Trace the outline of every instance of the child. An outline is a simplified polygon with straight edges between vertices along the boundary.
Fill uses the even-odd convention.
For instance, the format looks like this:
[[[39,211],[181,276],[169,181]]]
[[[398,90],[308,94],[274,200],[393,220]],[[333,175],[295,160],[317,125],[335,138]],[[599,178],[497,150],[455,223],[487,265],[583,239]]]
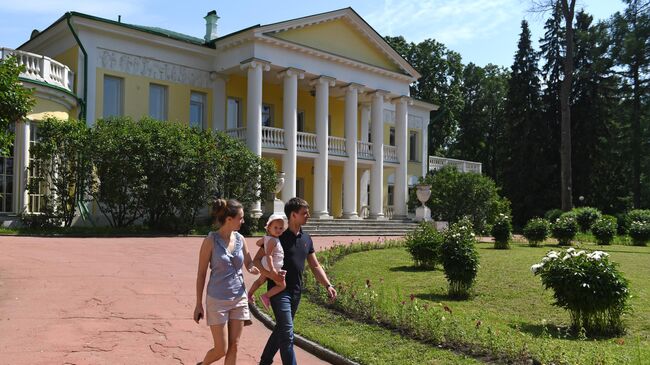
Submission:
[[[286,220],[283,216],[276,214],[272,214],[268,219],[265,227],[267,233],[262,239],[258,240],[256,244],[260,247],[264,247],[265,255],[262,259],[262,264],[266,270],[279,274],[284,279],[280,282],[275,281],[275,286],[260,296],[260,299],[267,310],[269,309],[271,297],[281,292],[286,288],[286,284],[284,278],[286,271],[282,269],[283,265],[284,253],[282,246],[279,240],[280,235],[286,230],[288,225]],[[269,279],[265,275],[261,275],[253,284],[250,289],[248,296],[249,303],[254,303],[254,292]]]

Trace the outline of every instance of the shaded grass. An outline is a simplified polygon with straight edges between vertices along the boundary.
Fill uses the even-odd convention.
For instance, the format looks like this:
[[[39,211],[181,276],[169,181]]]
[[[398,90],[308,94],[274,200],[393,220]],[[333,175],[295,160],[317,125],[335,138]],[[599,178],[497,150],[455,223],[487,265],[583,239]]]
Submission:
[[[372,365],[397,364],[410,365],[431,364],[470,365],[483,363],[469,357],[414,340],[382,327],[356,321],[336,312],[313,303],[307,295],[303,295],[294,323],[295,329],[297,333],[330,349],[358,363]]]
[[[569,317],[567,312],[552,305],[552,292],[544,290],[539,279],[528,270],[532,264],[539,262],[551,246],[533,248],[520,244],[513,244],[511,250],[495,250],[491,243],[477,245],[482,260],[472,297],[465,301],[452,301],[447,298],[447,283],[441,271],[422,271],[405,269],[413,264],[407,252],[401,248],[395,248],[350,254],[334,265],[329,272],[338,281],[361,287],[370,279],[374,290],[380,293],[390,293],[392,301],[407,300],[412,293],[419,300],[432,306],[448,305],[462,331],[471,332],[479,320],[485,328],[504,339],[511,338],[513,343],[531,343],[525,347],[534,358],[549,359],[565,363],[602,364],[630,363],[634,364],[649,363],[650,353],[650,261],[650,249],[644,247],[583,245],[590,249],[598,249],[610,252],[612,260],[620,264],[620,269],[629,280],[632,297],[630,301],[632,311],[625,317],[629,333],[620,338],[592,340],[577,340],[575,334],[568,333]],[[395,310],[395,304],[379,300],[385,311]]]

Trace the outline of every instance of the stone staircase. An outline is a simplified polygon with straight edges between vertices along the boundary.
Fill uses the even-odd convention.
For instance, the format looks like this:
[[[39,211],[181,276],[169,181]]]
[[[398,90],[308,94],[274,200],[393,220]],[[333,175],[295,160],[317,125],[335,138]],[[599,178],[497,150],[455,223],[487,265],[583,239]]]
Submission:
[[[416,228],[419,224],[411,220],[387,220],[379,221],[366,219],[362,220],[332,219],[321,219],[323,220],[310,219],[307,224],[303,226],[303,230],[313,236],[403,236]]]

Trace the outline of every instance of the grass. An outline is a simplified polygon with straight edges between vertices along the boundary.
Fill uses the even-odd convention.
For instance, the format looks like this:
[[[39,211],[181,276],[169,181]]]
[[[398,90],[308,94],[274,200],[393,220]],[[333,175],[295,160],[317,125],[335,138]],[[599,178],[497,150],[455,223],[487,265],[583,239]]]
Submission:
[[[303,295],[294,323],[295,329],[297,333],[330,349],[358,363],[367,365],[394,364],[413,365],[428,364],[473,365],[482,363],[476,359],[415,340],[383,327],[357,321],[349,318],[335,311],[323,307],[311,301],[308,295]]]
[[[448,330],[453,330],[461,344],[464,335],[468,342],[477,342],[485,348],[506,353],[525,352],[544,362],[553,361],[570,364],[646,364],[650,356],[650,248],[629,246],[599,246],[583,244],[586,248],[606,250],[611,254],[610,259],[620,264],[620,269],[629,281],[632,294],[631,311],[625,318],[628,330],[627,334],[619,338],[583,339],[567,331],[569,320],[567,312],[552,305],[552,292],[544,290],[538,277],[533,276],[529,269],[532,264],[537,263],[552,246],[533,248],[520,244],[512,244],[512,250],[494,250],[491,244],[478,244],[481,264],[473,296],[466,301],[452,301],[447,298],[447,283],[441,270],[427,271],[415,270],[409,254],[401,247],[350,254],[333,265],[328,272],[337,283],[354,286],[363,291],[367,280],[371,280],[373,292],[379,293],[378,305],[380,311],[395,311],[401,300],[408,302],[412,294],[419,305],[429,305],[432,309],[447,306],[451,313],[442,312],[448,317]],[[393,352],[394,348],[385,348],[384,352]],[[481,336],[476,333],[485,331]]]

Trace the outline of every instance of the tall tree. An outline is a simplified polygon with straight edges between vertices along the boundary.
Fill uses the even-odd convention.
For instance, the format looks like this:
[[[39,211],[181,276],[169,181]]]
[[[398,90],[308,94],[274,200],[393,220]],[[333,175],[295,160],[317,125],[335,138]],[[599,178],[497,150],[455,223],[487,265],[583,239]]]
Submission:
[[[619,74],[624,77],[626,88],[631,89],[631,145],[633,164],[633,179],[632,186],[634,207],[642,207],[641,196],[642,158],[643,154],[641,141],[644,133],[642,126],[643,113],[642,98],[647,96],[650,85],[650,0],[624,0],[627,6],[623,13],[617,12],[612,18],[612,32],[614,39],[614,46],[612,52],[618,65],[624,69]]]
[[[13,133],[10,132],[10,125],[23,119],[31,109],[34,104],[32,96],[32,90],[24,88],[19,79],[20,73],[24,71],[24,66],[19,65],[17,61],[14,57],[9,57],[5,59],[0,59],[0,156],[6,156],[13,143]]]
[[[573,80],[574,62],[574,33],[573,24],[575,12],[575,0],[533,0],[534,6],[533,11],[547,11],[559,6],[564,24],[564,31],[565,35],[564,40],[563,77],[560,87],[561,141],[560,149],[561,169],[561,203],[563,211],[572,209],[572,178],[571,155],[571,120],[570,97]]]
[[[505,195],[511,200],[513,213],[516,223],[520,224],[532,216],[543,214],[546,209],[552,207],[552,201],[549,197],[549,186],[547,182],[552,179],[553,171],[547,163],[548,149],[548,142],[544,135],[548,131],[540,121],[540,78],[538,66],[538,57],[531,44],[531,34],[527,23],[524,19],[521,24],[521,32],[515,57],[511,70],[505,108],[505,147],[500,158],[503,164],[503,174],[502,178]]]
[[[483,164],[483,172],[499,183],[497,169],[499,165],[498,160],[499,148],[503,146],[504,112],[509,73],[505,68],[491,64],[481,67],[471,63],[464,67],[461,90],[464,102],[463,107],[459,115],[459,126],[456,140],[452,146],[450,152],[451,157],[478,161]]]
[[[403,37],[385,37],[386,41],[403,57],[421,73],[422,77],[410,86],[410,93],[412,97],[439,105],[439,110],[431,112],[431,122],[429,126],[429,154],[445,154],[449,146],[455,138],[458,125],[458,118],[463,102],[460,89],[463,68],[461,62],[461,56],[457,53],[446,48],[443,44],[431,39],[427,39],[419,43],[407,42]]]

